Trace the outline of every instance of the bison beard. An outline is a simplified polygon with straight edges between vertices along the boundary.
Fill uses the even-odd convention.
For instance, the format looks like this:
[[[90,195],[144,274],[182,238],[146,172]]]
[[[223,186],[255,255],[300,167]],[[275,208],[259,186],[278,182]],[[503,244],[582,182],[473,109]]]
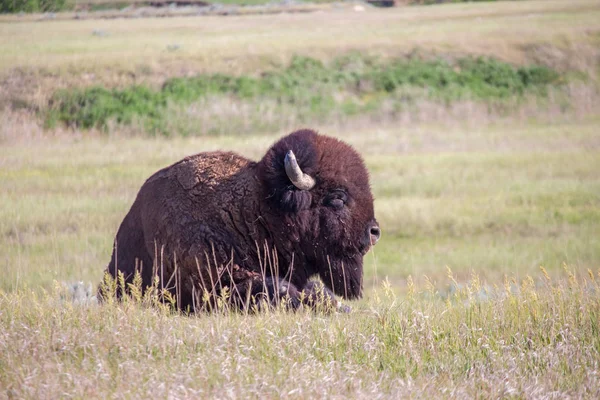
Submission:
[[[374,216],[373,201],[367,171],[360,155],[346,143],[308,130],[299,130],[283,138],[273,145],[259,162],[253,162],[232,152],[200,153],[186,158],[152,175],[143,185],[117,233],[111,260],[106,271],[115,278],[120,271],[128,284],[132,281],[136,271],[140,272],[144,289],[151,285],[156,276],[160,287],[171,291],[182,309],[196,309],[206,304],[202,302],[203,293],[209,293],[213,300],[227,288],[232,304],[241,308],[263,298],[274,304],[285,298],[294,309],[303,304],[313,305],[318,292],[337,304],[333,293],[348,299],[360,298],[362,294],[363,256],[379,238],[380,232]],[[325,287],[308,280],[316,275],[320,277]]]

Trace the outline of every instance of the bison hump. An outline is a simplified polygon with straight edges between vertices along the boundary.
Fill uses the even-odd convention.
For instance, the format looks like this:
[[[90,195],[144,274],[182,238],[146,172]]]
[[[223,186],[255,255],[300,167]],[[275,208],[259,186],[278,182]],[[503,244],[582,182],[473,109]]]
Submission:
[[[187,190],[191,190],[200,186],[204,188],[217,186],[236,177],[251,164],[251,161],[237,154],[228,152],[214,152],[210,153],[201,153],[184,159],[172,167],[174,167],[176,171],[175,175],[177,180],[182,187]]]

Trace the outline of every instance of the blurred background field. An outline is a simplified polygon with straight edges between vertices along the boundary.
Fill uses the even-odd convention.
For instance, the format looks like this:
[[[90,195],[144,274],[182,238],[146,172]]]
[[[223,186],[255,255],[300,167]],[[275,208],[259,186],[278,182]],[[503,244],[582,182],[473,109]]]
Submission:
[[[332,3],[315,12],[132,19],[128,13],[97,19],[91,11],[79,20],[76,10],[60,14],[0,14],[0,309],[0,388],[9,388],[5,396],[41,398],[69,394],[75,397],[140,396],[157,392],[181,398],[208,395],[226,397],[407,396],[417,387],[424,396],[544,397],[550,393],[595,398],[598,393],[598,275],[600,255],[600,1],[531,0],[375,8],[365,3]],[[228,148],[257,160],[278,137],[305,126],[350,142],[364,155],[371,174],[376,214],[384,234],[365,261],[366,298],[352,305],[357,312],[347,316],[275,315],[184,318],[128,305],[85,309],[55,304],[56,285],[80,281],[95,288],[109,259],[114,234],[145,179],[158,169],[196,152]],[[498,298],[488,294],[500,288],[506,292]],[[302,338],[303,346],[292,346],[293,338]]]

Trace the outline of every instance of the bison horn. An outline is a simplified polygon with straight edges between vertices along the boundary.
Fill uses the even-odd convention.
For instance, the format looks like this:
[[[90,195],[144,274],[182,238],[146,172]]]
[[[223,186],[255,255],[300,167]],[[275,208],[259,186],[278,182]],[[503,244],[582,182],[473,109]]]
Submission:
[[[295,156],[292,150],[289,150],[285,157],[285,170],[287,175],[290,180],[298,189],[305,190],[309,190],[315,186],[315,180],[311,176],[307,174],[302,171],[298,164]]]

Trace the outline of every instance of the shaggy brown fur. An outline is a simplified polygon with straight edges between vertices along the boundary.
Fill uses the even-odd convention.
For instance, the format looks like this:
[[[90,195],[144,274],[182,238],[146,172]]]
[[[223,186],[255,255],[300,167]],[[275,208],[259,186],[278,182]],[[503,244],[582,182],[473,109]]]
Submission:
[[[141,270],[143,286],[151,285],[153,276],[159,275],[160,286],[176,292],[179,307],[198,307],[203,290],[216,294],[226,286],[237,306],[243,307],[251,296],[266,296],[275,303],[285,296],[294,308],[303,301],[300,291],[315,292],[315,285],[309,282],[310,276],[319,275],[326,286],[337,294],[352,299],[362,296],[363,256],[380,236],[374,215],[373,202],[366,168],[359,154],[348,145],[336,139],[320,135],[310,130],[301,130],[284,137],[269,149],[261,161],[253,162],[232,152],[198,153],[157,172],[144,183],[117,233],[113,254],[106,271],[114,276],[120,270],[129,282],[137,269]],[[284,160],[289,149],[295,153],[300,168],[316,180],[316,184],[311,190],[301,190],[294,186],[285,172]]]

